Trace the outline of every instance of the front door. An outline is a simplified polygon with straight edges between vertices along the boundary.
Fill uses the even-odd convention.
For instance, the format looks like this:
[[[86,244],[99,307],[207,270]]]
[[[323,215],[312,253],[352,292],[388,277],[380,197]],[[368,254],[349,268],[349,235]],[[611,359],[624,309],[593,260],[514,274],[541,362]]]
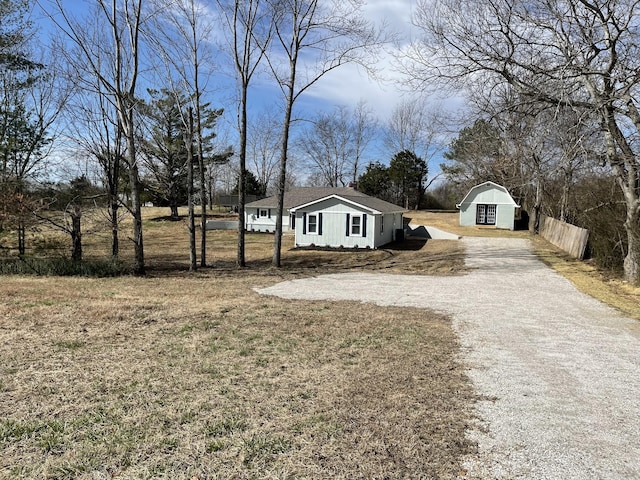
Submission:
[[[494,204],[477,204],[476,221],[476,225],[496,225],[496,216],[497,206]]]

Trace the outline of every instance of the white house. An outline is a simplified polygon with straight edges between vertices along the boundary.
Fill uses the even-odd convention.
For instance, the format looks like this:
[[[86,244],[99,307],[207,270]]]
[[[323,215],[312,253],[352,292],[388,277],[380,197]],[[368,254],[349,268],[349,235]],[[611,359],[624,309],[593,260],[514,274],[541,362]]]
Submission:
[[[374,249],[396,240],[398,230],[403,231],[403,208],[385,201],[365,195],[353,196],[332,194],[323,198],[290,209],[295,225],[295,244],[299,247],[307,246],[357,248],[369,248]]]
[[[366,196],[366,195],[350,187],[335,188],[327,187],[298,187],[284,193],[284,208],[285,214],[283,220],[283,231],[292,230],[290,209],[297,206],[308,203],[335,193],[339,194],[355,196]],[[249,203],[245,206],[245,227],[247,231],[266,232],[274,233],[275,229],[277,216],[277,196],[272,196]]]
[[[514,230],[515,224],[515,220],[520,218],[521,208],[514,200],[506,188],[491,181],[487,181],[470,189],[462,201],[455,206],[460,210],[460,226],[489,226],[502,229]]]
[[[295,244],[300,247],[305,246],[359,248],[375,248],[395,240],[399,230],[403,230],[403,208],[385,201],[369,196],[352,188],[297,188],[285,193],[284,204],[286,215],[283,219],[283,230],[295,230]],[[246,230],[275,232],[277,200],[275,196],[249,203],[246,207],[245,222]]]

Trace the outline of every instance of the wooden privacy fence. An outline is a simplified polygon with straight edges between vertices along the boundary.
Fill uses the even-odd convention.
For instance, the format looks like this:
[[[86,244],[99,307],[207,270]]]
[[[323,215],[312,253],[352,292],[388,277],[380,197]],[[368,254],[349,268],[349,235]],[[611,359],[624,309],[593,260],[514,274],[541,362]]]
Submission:
[[[588,230],[543,215],[541,218],[540,235],[548,241],[573,256],[581,260],[584,258],[586,248],[589,234]]]

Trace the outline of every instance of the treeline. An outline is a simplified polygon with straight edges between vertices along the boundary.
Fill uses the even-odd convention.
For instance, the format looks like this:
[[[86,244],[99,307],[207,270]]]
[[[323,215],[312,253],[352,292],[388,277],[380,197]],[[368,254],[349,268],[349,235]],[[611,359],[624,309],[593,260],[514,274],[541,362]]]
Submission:
[[[580,217],[579,210],[593,214],[612,208],[622,199],[624,233],[620,239],[613,230],[609,233],[620,246],[625,279],[635,283],[640,282],[640,152],[637,147],[640,136],[640,58],[637,54],[639,3],[630,0],[593,2],[578,0],[551,2],[543,0],[424,0],[418,2],[414,23],[421,31],[420,41],[415,42],[405,65],[410,83],[420,89],[426,84],[465,92],[470,106],[487,124],[466,126],[477,130],[498,128],[502,142],[496,145],[492,134],[487,135],[479,157],[491,159],[496,177],[515,182],[507,187],[520,189],[533,216],[534,227],[543,208],[553,209],[560,218]],[[571,191],[595,188],[606,195],[587,206],[583,200],[571,203]],[[619,192],[607,195],[607,184],[614,186]],[[555,203],[544,203],[546,193]],[[467,145],[459,144],[457,149],[462,152]],[[498,149],[500,156],[491,155]]]
[[[64,177],[64,170],[71,162],[59,158],[67,153],[88,164],[102,188],[112,230],[112,259],[119,258],[120,221],[124,211],[134,225],[128,237],[134,246],[134,274],[145,274],[144,240],[141,208],[148,193],[156,203],[166,204],[174,217],[185,196],[189,211],[190,269],[206,265],[206,208],[213,194],[215,167],[234,157],[236,163],[239,216],[237,264],[245,266],[243,215],[250,158],[266,170],[256,173],[264,191],[268,181],[278,194],[281,214],[284,191],[291,182],[290,163],[294,106],[307,91],[327,73],[352,62],[366,67],[386,40],[384,32],[363,17],[361,4],[312,0],[264,0],[199,2],[194,0],[102,0],[70,4],[54,1],[8,0],[0,4],[0,191],[0,228],[17,231],[19,256],[24,256],[27,227],[47,201],[37,197],[38,184],[48,177]],[[256,71],[281,94],[272,109],[283,116],[277,123],[270,114],[270,137],[248,136],[260,129],[248,119]],[[218,87],[211,78],[226,74],[235,88],[230,107],[237,121],[233,142],[214,141],[223,107],[210,100]],[[40,42],[30,16],[45,18],[51,29],[50,38]],[[279,224],[274,247],[273,265],[280,266],[282,228]],[[201,205],[199,263],[196,248],[195,204]],[[79,198],[65,208],[79,220],[82,210]],[[225,67],[218,71],[215,57],[224,58]],[[79,246],[73,248],[73,259],[78,259]]]

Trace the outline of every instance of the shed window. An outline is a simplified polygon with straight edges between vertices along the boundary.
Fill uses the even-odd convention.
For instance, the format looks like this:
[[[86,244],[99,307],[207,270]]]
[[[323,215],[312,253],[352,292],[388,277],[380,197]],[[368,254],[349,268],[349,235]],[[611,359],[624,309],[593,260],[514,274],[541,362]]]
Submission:
[[[497,206],[494,204],[478,204],[476,214],[476,224],[481,225],[496,225],[496,216]]]

